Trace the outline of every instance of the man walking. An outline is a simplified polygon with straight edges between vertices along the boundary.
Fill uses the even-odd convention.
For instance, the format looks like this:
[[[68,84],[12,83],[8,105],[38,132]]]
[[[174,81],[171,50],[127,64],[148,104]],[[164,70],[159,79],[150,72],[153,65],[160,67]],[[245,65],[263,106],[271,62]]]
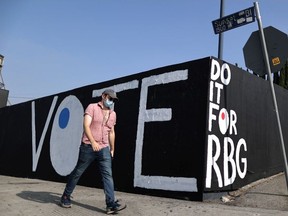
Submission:
[[[115,134],[114,127],[116,123],[116,113],[112,110],[115,100],[118,100],[115,92],[111,89],[106,89],[102,94],[102,98],[101,102],[89,104],[85,111],[83,124],[84,128],[78,161],[76,166],[69,176],[65,189],[61,198],[61,206],[67,208],[71,208],[71,201],[70,197],[78,181],[85,170],[92,162],[96,160],[98,166],[101,174],[104,189],[106,206],[106,214],[113,214],[127,207],[117,200],[115,200],[114,193],[114,184],[112,174],[112,159],[114,155]]]

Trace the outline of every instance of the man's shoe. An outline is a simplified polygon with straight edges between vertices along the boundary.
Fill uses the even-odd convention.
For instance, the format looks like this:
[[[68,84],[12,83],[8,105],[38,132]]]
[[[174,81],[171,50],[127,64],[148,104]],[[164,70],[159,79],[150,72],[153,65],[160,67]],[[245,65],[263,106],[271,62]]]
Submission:
[[[117,201],[116,200],[112,206],[107,206],[106,211],[107,214],[114,214],[126,208],[126,204],[120,204],[118,200]]]
[[[60,205],[65,208],[71,208],[71,201],[70,196],[68,196],[64,194],[63,194],[61,198],[61,200]]]

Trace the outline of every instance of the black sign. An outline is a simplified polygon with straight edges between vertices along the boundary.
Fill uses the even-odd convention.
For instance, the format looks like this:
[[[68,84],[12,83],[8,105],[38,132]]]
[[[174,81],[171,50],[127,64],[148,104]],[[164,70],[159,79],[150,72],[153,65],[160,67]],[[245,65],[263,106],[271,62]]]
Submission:
[[[288,57],[288,39],[287,34],[271,26],[270,26],[263,29],[265,36],[265,40],[267,48],[270,65],[271,73],[279,72],[284,65]],[[261,44],[259,38],[259,30],[252,33],[248,40],[243,48],[245,63],[246,67],[250,69],[255,73],[261,76],[267,74],[267,72],[264,61],[263,56]]]
[[[212,21],[213,29],[214,29],[214,33],[217,34],[236,28],[243,25],[251,23],[255,21],[255,14],[254,7],[250,7],[250,8],[245,9],[236,13],[232,14],[216,20]]]

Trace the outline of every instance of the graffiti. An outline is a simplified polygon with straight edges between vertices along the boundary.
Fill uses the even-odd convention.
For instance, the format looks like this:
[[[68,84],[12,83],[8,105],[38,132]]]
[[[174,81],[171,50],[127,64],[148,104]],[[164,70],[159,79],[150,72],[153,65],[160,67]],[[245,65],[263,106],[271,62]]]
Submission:
[[[84,109],[77,97],[70,95],[65,98],[61,103],[58,108],[55,115],[51,131],[50,144],[50,158],[54,169],[59,175],[64,176],[68,175],[75,167],[77,162],[82,133],[83,131],[82,126]],[[35,110],[35,102],[31,102],[32,122],[32,171],[35,172],[37,168],[39,158],[42,150],[43,144],[48,128],[50,122],[59,96],[55,96],[53,99],[38,145],[36,145],[36,130],[35,121],[36,117]],[[126,90],[133,89],[138,87],[138,81],[134,80],[134,81],[107,87],[108,88],[113,88],[115,91],[120,92]],[[102,96],[101,95],[104,89],[100,89],[92,91],[92,97]]]
[[[32,124],[31,123],[32,129],[32,171],[35,172],[37,168],[38,161],[42,150],[44,139],[47,132],[49,123],[51,119],[54,108],[55,108],[58,97],[56,96],[55,96],[52,103],[46,120],[44,128],[42,132],[40,140],[38,144],[38,148],[37,150],[36,143],[36,134],[35,117],[36,119],[35,112],[35,104],[34,100],[31,104],[31,108],[32,118],[31,120]]]
[[[137,132],[136,148],[135,157],[134,180],[134,186],[137,187],[152,189],[172,190],[175,191],[192,191],[197,192],[197,183],[196,178],[171,177],[159,176],[146,176],[141,174],[142,166],[142,152],[144,136],[144,128],[145,122],[170,121],[172,117],[172,111],[170,108],[152,109],[146,109],[146,106],[149,86],[160,85],[172,82],[176,82],[188,79],[188,70],[182,70],[149,77],[143,79],[142,82],[140,100],[139,112]]]
[[[235,141],[229,136],[233,135],[234,138],[237,134],[237,114],[234,109],[228,110],[225,108],[220,109],[221,99],[225,86],[228,86],[231,80],[231,71],[229,65],[225,63],[221,66],[218,61],[212,59],[211,64],[211,75],[208,114],[208,129],[207,152],[206,185],[205,183],[206,188],[210,188],[212,180],[212,171],[215,171],[218,182],[218,186],[222,189],[224,181],[224,186],[232,185],[235,180],[237,174],[242,180],[245,176],[247,171],[247,158],[241,158],[241,151],[247,151],[247,145],[245,139],[240,138],[236,145]],[[220,138],[213,133],[217,128],[224,137],[222,146],[220,143]],[[219,167],[220,156],[223,156],[223,177],[222,179],[221,167]],[[214,92],[216,92],[216,96],[214,99]],[[219,79],[221,83],[218,82]]]
[[[58,174],[64,176],[69,174],[73,170],[76,165],[79,151],[79,145],[81,140],[83,124],[83,107],[81,103],[76,96],[70,95],[63,100],[59,106],[56,112],[53,123],[51,131],[50,142],[50,157],[53,167]]]
[[[141,174],[142,166],[142,152],[145,127],[145,122],[161,122],[170,121],[173,116],[172,108],[146,109],[149,86],[159,85],[186,80],[188,79],[188,70],[180,70],[176,71],[148,77],[142,79],[137,130],[135,157],[134,180],[134,187],[139,187],[152,189],[156,189],[180,191],[192,191],[197,192],[197,182],[196,178],[175,177],[157,176],[145,176]],[[50,157],[53,168],[60,176],[66,176],[72,171],[76,164],[79,151],[79,146],[81,141],[83,114],[84,110],[82,105],[76,96],[70,95],[63,99],[58,107],[52,124],[50,142]],[[38,145],[36,145],[36,130],[35,121],[36,117],[35,110],[35,102],[33,101],[31,105],[32,119],[32,156],[33,172],[36,171],[44,140],[47,133],[49,123],[52,121],[52,114],[56,108],[56,104],[59,98],[56,95],[52,102]],[[123,91],[127,91],[131,89],[139,88],[139,80],[133,80],[133,81],[105,87],[114,89],[118,93]],[[92,91],[92,98],[100,96],[104,89],[96,89]]]
[[[217,192],[233,190],[265,177],[281,172],[284,168],[279,145],[270,145],[278,142],[276,134],[273,103],[265,93],[269,91],[269,85],[264,81],[232,65],[212,57],[208,57],[203,59],[167,66],[101,83],[90,85],[5,108],[0,109],[0,174],[62,182],[66,182],[67,175],[74,169],[77,159],[83,131],[83,113],[87,105],[98,101],[104,89],[111,88],[116,91],[120,99],[113,108],[117,114],[116,137],[117,153],[113,161],[113,173],[117,190],[134,193],[149,194],[195,200],[202,200],[206,192]],[[92,165],[79,182],[80,185],[91,187],[101,187],[101,178],[96,166]],[[275,92],[283,99],[279,101],[280,110],[287,110],[288,93],[278,88]],[[287,124],[283,124],[283,130],[287,130]],[[91,176],[99,176],[96,181]],[[284,119],[286,113],[280,113]]]

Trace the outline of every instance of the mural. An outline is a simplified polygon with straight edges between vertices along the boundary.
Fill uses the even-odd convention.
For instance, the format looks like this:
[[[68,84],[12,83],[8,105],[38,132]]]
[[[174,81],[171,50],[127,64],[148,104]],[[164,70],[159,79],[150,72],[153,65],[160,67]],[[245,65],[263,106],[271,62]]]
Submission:
[[[258,179],[280,172],[283,168],[279,140],[277,134],[276,120],[274,115],[272,100],[269,96],[269,86],[267,82],[232,65],[211,57],[164,67],[108,81],[79,88],[20,104],[0,109],[0,175],[7,175],[42,179],[66,183],[66,178],[76,165],[82,132],[83,113],[88,104],[98,101],[105,88],[115,89],[120,100],[113,106],[117,114],[115,154],[113,161],[113,172],[116,190],[134,193],[138,193],[195,200],[202,200],[205,193],[233,190]],[[102,187],[98,172],[96,164],[92,164],[80,179],[79,184],[92,187]],[[287,90],[277,87],[276,92],[280,99],[279,110],[282,118],[287,118],[288,98]],[[287,131],[288,125],[284,120],[283,131]],[[286,132],[283,139],[287,140]]]
[[[225,96],[227,87],[230,83],[232,76],[230,67],[227,63],[221,64],[212,58],[211,65],[210,88],[209,94],[208,117],[207,159],[206,172],[206,177],[205,188],[211,188],[212,175],[212,170],[215,171],[219,189],[220,188],[233,184],[237,174],[241,179],[245,178],[247,171],[247,157],[241,157],[242,151],[247,152],[247,145],[245,139],[237,136],[237,113],[234,109],[227,110],[227,96]],[[223,157],[223,176],[219,167],[218,160],[220,156]],[[220,132],[220,137],[212,133],[217,128]]]
[[[196,178],[173,177],[159,176],[153,176],[145,175],[147,176],[141,174],[142,168],[142,157],[143,145],[145,126],[145,122],[156,122],[171,121],[173,109],[169,108],[147,109],[148,87],[158,85],[162,85],[168,83],[179,82],[182,80],[188,80],[188,70],[183,70],[179,71],[157,75],[142,79],[142,82],[140,98],[139,113],[137,129],[136,147],[135,156],[134,179],[134,186],[145,188],[154,189],[170,190],[183,191],[192,191],[197,192],[197,182]]]

